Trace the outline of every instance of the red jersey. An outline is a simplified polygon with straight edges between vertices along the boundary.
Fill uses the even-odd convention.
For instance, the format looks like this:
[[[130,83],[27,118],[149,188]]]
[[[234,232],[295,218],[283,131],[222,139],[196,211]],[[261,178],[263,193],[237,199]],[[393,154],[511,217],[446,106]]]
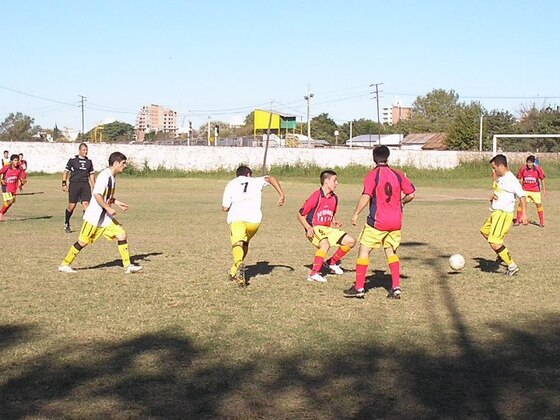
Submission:
[[[544,171],[538,166],[534,166],[530,169],[526,164],[518,172],[517,178],[521,180],[523,190],[531,192],[540,192],[540,180],[543,180],[545,177]]]
[[[333,191],[326,196],[321,187],[318,190],[311,194],[300,209],[299,211],[302,216],[306,216],[307,222],[312,226],[325,226],[330,227],[337,209],[338,203],[338,198]]]
[[[402,225],[402,194],[414,194],[415,188],[405,174],[397,170],[392,169],[386,164],[378,164],[374,169],[367,174],[364,180],[364,188],[362,194],[370,195],[370,211],[367,220],[367,224],[381,231],[392,231],[401,229]]]
[[[11,165],[7,166],[3,166],[0,170],[1,179],[2,185],[2,192],[9,192],[15,195],[17,192],[19,185],[19,180],[24,180],[26,177],[26,172],[19,167],[13,169]]]

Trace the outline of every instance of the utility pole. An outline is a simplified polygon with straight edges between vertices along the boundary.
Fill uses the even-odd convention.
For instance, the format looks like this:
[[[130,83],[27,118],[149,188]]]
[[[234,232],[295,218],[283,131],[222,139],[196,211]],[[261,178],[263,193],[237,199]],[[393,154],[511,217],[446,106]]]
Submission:
[[[483,115],[482,112],[480,116],[479,133],[479,151],[482,152],[483,146]]]
[[[86,99],[88,98],[82,95],[78,95],[81,99],[81,131],[82,137],[84,134],[84,101],[88,100]]]
[[[378,132],[378,145],[382,144],[381,143],[381,138],[380,140],[381,132],[380,118],[379,107],[379,93],[383,91],[379,91],[379,86],[383,84],[384,83],[374,83],[369,85],[371,87],[375,86],[375,91],[377,108],[377,112]]]
[[[310,99],[313,98],[314,94],[310,92],[310,88],[308,85],[308,94],[304,96],[304,98],[307,102],[307,133],[308,141],[307,139],[308,147],[310,147],[311,134],[310,121]]]
[[[353,135],[353,121],[354,120],[350,121],[350,148],[352,148],[353,140],[352,141]]]
[[[211,118],[212,117],[208,116],[207,134],[207,145],[210,146],[210,124]]]

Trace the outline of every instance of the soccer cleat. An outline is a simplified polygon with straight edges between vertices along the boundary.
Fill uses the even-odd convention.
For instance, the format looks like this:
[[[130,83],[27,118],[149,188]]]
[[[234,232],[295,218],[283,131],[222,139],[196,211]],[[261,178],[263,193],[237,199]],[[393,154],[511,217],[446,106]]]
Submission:
[[[307,281],[314,282],[318,282],[323,283],[327,282],[327,279],[320,274],[318,273],[314,273],[316,274],[309,275],[307,279]]]
[[[142,266],[138,265],[131,264],[126,267],[125,272],[127,274],[129,274],[141,271],[143,268]]]
[[[70,266],[68,265],[63,264],[58,267],[58,271],[66,273],[76,273],[77,271]]]
[[[365,294],[365,290],[363,289],[356,289],[354,285],[352,287],[343,291],[345,297],[352,298],[364,298]]]
[[[519,270],[518,266],[516,265],[512,265],[514,266],[509,266],[505,272],[504,275],[511,277],[515,275]]]
[[[239,287],[246,287],[247,285],[245,274],[245,267],[243,263],[239,265],[235,278]]]
[[[344,272],[339,265],[335,264],[333,264],[328,266],[329,269],[333,274],[340,275],[344,274]]]
[[[66,234],[72,233],[72,231],[69,224],[65,224],[64,229],[65,233],[68,233]]]
[[[391,289],[387,297],[387,298],[392,299],[401,299],[401,296],[402,292],[399,286],[395,288]]]

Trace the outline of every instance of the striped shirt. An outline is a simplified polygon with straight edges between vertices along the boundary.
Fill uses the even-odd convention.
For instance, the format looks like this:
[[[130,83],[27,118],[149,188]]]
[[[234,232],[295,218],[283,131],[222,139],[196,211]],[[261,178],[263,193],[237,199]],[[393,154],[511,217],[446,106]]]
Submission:
[[[92,195],[98,194],[102,196],[105,203],[110,203],[114,196],[116,184],[116,181],[109,168],[107,168],[100,173],[96,180]],[[106,227],[110,225],[112,221],[111,217],[107,213],[98,203],[94,196],[84,214],[83,219],[95,226],[102,227]]]

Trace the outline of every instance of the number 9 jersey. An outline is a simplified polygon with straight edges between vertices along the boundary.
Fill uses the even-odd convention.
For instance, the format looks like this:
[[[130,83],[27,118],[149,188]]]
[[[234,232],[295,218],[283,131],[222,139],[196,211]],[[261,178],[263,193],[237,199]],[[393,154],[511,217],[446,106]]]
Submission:
[[[408,195],[414,193],[415,189],[413,185],[403,172],[390,168],[387,164],[378,164],[374,169],[367,174],[364,180],[364,188],[362,194],[370,195],[370,210],[367,219],[367,224],[372,227],[381,231],[391,231],[400,230],[402,226],[402,194]]]
[[[261,201],[262,191],[266,186],[270,185],[266,179],[268,177],[255,177],[239,176],[228,183],[224,191],[222,202],[222,207],[229,208],[227,219],[228,224],[239,221],[254,223],[260,223],[262,219]]]

